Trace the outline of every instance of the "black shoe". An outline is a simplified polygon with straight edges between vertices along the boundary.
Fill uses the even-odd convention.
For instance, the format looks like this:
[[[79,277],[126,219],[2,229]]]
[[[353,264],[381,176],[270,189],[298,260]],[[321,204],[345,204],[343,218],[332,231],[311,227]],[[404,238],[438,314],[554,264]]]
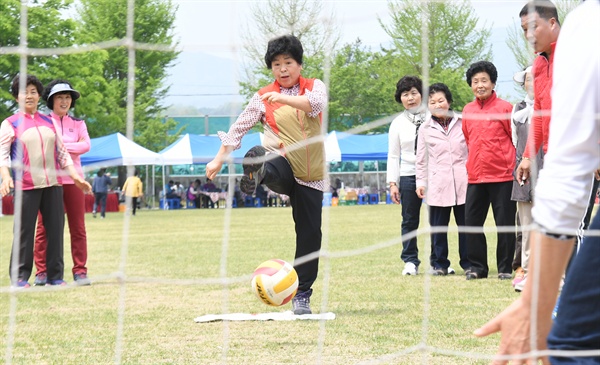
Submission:
[[[499,273],[498,275],[498,279],[501,280],[511,280],[512,278],[512,274],[510,273]]]
[[[448,275],[448,270],[443,268],[441,268],[437,267],[439,268],[434,268],[432,271],[432,275],[437,276],[444,276]]]
[[[475,280],[480,278],[478,274],[475,272],[471,270],[467,270],[466,272],[465,270],[466,280]]]
[[[307,291],[298,291],[296,295],[292,299],[293,313],[296,315],[312,314],[310,307],[310,297],[312,294],[312,288]]]
[[[251,148],[245,155],[242,163],[244,176],[240,179],[240,190],[246,194],[250,195],[254,194],[257,184],[261,182],[263,177],[262,175],[264,163],[264,157],[266,154],[266,149],[259,145],[258,145]]]

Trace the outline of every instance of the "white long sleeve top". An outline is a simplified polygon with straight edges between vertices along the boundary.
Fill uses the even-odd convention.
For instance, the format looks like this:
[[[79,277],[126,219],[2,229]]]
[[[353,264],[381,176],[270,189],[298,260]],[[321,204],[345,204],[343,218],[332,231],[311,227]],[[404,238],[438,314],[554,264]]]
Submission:
[[[411,113],[405,110],[392,121],[390,125],[388,137],[387,182],[394,182],[398,183],[400,176],[413,176],[417,173],[415,167],[416,157],[415,144],[417,136],[417,127],[414,122],[415,118],[421,118],[423,122],[429,117],[429,113],[424,112],[416,114]]]
[[[600,3],[596,1],[586,1],[568,15],[560,34],[555,51],[554,76],[552,94],[552,122],[550,126],[548,151],[545,156],[544,167],[541,171],[536,189],[536,197],[532,213],[534,221],[549,232],[559,234],[575,235],[589,202],[593,173],[600,165],[600,47],[590,46],[597,43],[597,37],[600,32]]]

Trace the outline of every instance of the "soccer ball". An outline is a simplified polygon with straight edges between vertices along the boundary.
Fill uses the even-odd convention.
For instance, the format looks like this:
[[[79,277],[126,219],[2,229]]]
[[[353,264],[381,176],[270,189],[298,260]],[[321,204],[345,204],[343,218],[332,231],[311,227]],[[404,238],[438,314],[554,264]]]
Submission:
[[[251,283],[252,290],[257,297],[264,303],[271,306],[280,306],[286,304],[293,298],[297,291],[299,283],[297,274],[293,266],[284,260],[276,259],[272,259],[262,263],[255,269]]]

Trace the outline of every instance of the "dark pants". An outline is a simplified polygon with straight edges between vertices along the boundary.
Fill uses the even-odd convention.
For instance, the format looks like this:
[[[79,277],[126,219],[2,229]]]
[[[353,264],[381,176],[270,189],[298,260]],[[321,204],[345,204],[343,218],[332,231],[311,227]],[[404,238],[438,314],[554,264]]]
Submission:
[[[20,231],[16,231],[15,225],[9,272],[11,279],[11,283],[15,284],[19,280],[29,281],[33,266],[33,256],[34,236],[38,211],[42,215],[46,228],[47,243],[46,254],[47,277],[49,281],[56,280],[62,280],[64,271],[63,250],[64,223],[63,190],[61,186],[54,186],[45,188],[22,191],[22,204],[20,217],[14,215],[15,222],[20,218]],[[13,267],[13,260],[18,254],[16,263],[16,277],[12,275]],[[18,212],[18,206],[15,211]]]
[[[458,227],[464,227],[465,223],[465,204],[455,206],[445,207],[429,206],[430,227],[445,227],[447,232],[439,233],[431,233],[432,248],[431,249],[430,264],[432,268],[440,268],[447,269],[450,265],[448,258],[448,238],[447,229],[450,219],[451,210],[453,211],[456,223]],[[463,231],[458,233],[458,242],[460,262],[460,266],[465,270],[469,269],[471,265],[467,258],[466,235]]]
[[[420,211],[422,203],[422,199],[417,196],[416,192],[416,180],[414,175],[412,176],[401,176],[399,189],[402,214],[401,232],[403,239],[403,249],[401,254],[401,258],[405,263],[412,262],[417,267],[421,264],[418,256],[417,236],[405,240],[404,237],[409,234],[414,234],[419,227],[420,217]]]
[[[296,235],[296,246],[295,261],[306,255],[319,253],[321,247],[322,235],[321,229],[323,192],[298,184],[295,179],[291,167],[285,158],[278,156],[265,162],[265,175],[262,183],[276,193],[288,195],[291,203]],[[293,263],[299,279],[299,291],[306,291],[310,289],[317,277],[319,260],[318,256],[303,264]]]
[[[585,236],[579,251],[567,273],[566,278],[559,301],[559,311],[548,338],[548,348],[556,350],[597,350],[600,344],[600,288],[600,236]],[[592,357],[551,358],[551,362],[556,365],[577,364],[600,364],[600,356]],[[596,214],[589,229],[600,230],[600,214]]]
[[[98,211],[98,206],[100,206],[101,217],[105,217],[106,208],[107,194],[106,192],[96,192],[95,194],[94,192],[95,199],[93,207],[93,211],[94,213]]]
[[[504,233],[498,232],[497,237],[496,260],[499,273],[512,273],[511,265],[514,255],[516,239],[514,229],[515,225],[516,203],[511,200],[512,181],[507,182],[474,184],[468,184],[467,191],[465,213],[465,223],[467,227],[483,227],[491,204],[496,227],[512,227],[511,232]],[[468,233],[467,238],[467,254],[473,270],[481,279],[488,276],[489,269],[487,261],[487,241],[484,233]]]
[[[132,211],[132,215],[134,215],[136,214],[137,206],[137,201],[138,197],[131,197]]]

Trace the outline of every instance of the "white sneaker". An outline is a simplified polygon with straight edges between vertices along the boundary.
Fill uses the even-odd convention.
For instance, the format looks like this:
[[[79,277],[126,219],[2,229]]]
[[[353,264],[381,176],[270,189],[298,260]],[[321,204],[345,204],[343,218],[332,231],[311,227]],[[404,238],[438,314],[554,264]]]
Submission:
[[[449,267],[448,268],[448,275],[452,275],[455,274],[455,270],[453,268]]]
[[[418,273],[418,268],[414,263],[410,262],[409,262],[407,263],[406,263],[402,272],[402,275],[417,275]]]
[[[515,284],[514,288],[516,292],[522,292],[523,288],[524,289],[527,279],[527,277],[524,278],[524,279],[519,282]]]

